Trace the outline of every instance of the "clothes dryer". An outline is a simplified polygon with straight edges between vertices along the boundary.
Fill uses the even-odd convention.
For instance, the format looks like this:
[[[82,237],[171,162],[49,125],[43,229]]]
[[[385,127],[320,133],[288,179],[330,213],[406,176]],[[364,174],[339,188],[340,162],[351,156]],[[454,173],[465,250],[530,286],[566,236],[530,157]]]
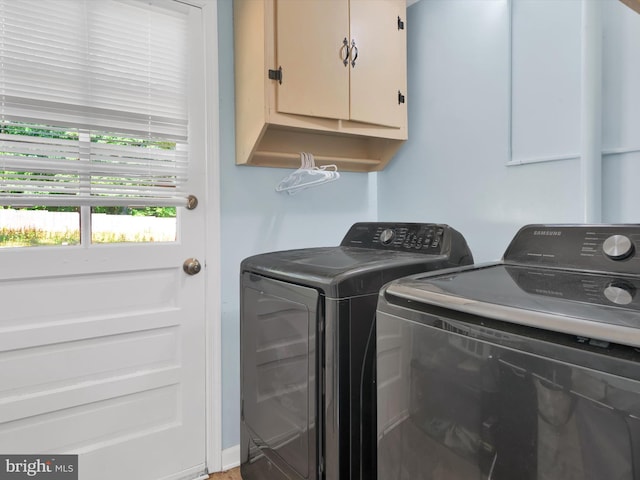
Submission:
[[[463,236],[448,225],[413,223],[357,223],[350,228],[340,246],[292,250],[261,254],[244,259],[241,266],[241,472],[244,480],[317,479],[353,479],[372,480],[376,479],[375,394],[375,341],[375,317],[378,292],[382,285],[401,276],[473,263],[472,255]]]

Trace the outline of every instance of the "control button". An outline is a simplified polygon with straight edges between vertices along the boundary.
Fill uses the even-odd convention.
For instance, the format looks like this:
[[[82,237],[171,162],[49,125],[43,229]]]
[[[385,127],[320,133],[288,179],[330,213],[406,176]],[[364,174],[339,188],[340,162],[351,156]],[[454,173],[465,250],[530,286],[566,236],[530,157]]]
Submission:
[[[613,282],[605,288],[603,293],[608,300],[615,304],[620,305],[627,305],[632,302],[633,298],[635,294],[635,290],[634,286],[626,282]]]
[[[628,237],[623,235],[612,235],[604,241],[602,248],[606,256],[614,260],[622,260],[631,256],[634,252],[634,245]]]
[[[381,232],[380,236],[380,240],[383,245],[389,245],[393,240],[395,236],[395,232],[391,229],[386,229]]]

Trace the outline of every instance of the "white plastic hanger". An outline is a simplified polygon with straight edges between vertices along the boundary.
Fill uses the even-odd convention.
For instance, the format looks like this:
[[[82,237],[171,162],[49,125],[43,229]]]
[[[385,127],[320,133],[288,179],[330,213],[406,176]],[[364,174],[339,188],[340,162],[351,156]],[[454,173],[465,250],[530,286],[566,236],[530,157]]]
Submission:
[[[340,175],[337,171],[337,166],[332,164],[319,167],[315,167],[315,161],[313,155],[305,152],[301,152],[301,167],[284,178],[278,185],[275,190],[279,192],[286,192],[291,196],[307,188],[330,182],[338,179]]]

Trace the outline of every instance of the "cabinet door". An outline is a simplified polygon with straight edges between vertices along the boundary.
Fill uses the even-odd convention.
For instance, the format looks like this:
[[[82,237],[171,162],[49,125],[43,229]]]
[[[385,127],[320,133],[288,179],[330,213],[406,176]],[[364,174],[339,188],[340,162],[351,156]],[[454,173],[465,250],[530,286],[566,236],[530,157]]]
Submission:
[[[406,7],[405,0],[350,0],[351,26],[351,39],[355,42],[359,54],[351,70],[350,99],[350,120],[400,128],[406,124],[406,103],[399,103],[398,92],[406,93],[406,29],[398,28],[398,16],[405,23]],[[351,58],[355,58],[355,51],[351,51]]]
[[[280,66],[283,70],[282,82],[277,88],[277,112],[288,113],[318,117],[341,119],[349,119],[349,66],[343,64],[346,49],[342,40],[349,37],[349,0],[276,0],[276,67]]]

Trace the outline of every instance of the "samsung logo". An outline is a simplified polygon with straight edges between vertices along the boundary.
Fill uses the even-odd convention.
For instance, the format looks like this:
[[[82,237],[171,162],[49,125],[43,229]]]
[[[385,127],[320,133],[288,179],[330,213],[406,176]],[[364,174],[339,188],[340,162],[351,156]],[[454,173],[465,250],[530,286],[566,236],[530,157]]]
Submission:
[[[539,230],[535,230],[533,233],[534,236],[561,236],[563,232],[559,231],[553,231]]]

